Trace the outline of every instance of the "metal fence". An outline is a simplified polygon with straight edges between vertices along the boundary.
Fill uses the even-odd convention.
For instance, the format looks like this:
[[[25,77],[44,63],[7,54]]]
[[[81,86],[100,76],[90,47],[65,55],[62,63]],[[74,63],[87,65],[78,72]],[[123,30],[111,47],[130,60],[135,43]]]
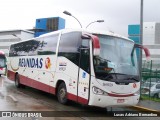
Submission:
[[[142,71],[141,75],[142,73],[141,89],[141,95],[159,99],[160,99],[160,61],[159,63],[155,63],[155,62],[151,60],[152,61],[143,61],[142,67]]]

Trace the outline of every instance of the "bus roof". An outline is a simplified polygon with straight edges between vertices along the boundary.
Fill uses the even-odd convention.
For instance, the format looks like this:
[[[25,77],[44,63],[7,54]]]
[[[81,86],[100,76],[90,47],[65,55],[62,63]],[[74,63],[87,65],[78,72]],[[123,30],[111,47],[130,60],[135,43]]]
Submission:
[[[39,37],[28,39],[14,43],[11,44],[11,45],[23,42],[30,40],[35,39],[35,40],[39,38],[50,36],[61,33],[74,32],[72,31],[76,32],[74,31],[80,32],[94,34],[106,35],[115,37],[122,38],[126,40],[131,41],[133,42],[134,41],[126,37],[122,36],[118,34],[113,33],[115,32],[105,31],[98,31],[100,30],[94,31],[96,30],[92,31],[94,30],[80,29],[76,29],[66,28],[68,29],[63,29],[55,31],[40,35]]]
[[[40,37],[51,36],[52,35],[60,33],[70,32],[74,31],[85,32],[92,34],[96,34],[105,35],[116,37],[125,39],[130,41],[134,41],[130,39],[121,35],[117,34],[113,32],[107,31],[101,31],[99,30],[95,31],[97,30],[92,31],[94,30],[80,29],[63,29],[61,30],[60,30],[48,33],[38,36]]]

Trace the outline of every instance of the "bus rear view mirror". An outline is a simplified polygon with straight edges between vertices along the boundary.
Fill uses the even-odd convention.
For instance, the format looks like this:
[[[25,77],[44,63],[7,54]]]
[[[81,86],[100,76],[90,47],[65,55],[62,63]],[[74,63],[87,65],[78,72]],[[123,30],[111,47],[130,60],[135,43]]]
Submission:
[[[91,37],[85,34],[84,34],[80,37],[83,39],[90,39]]]
[[[137,48],[143,49],[146,56],[146,59],[149,60],[150,60],[150,52],[148,48],[143,46],[144,45],[136,44],[135,43],[134,47]]]
[[[100,54],[100,45],[99,38],[97,36],[89,34],[84,34],[80,37],[83,39],[92,40],[93,48],[93,55],[95,56],[99,56]]]
[[[95,56],[99,56],[100,54],[100,42],[98,37],[93,35],[92,37],[93,47],[93,55]]]

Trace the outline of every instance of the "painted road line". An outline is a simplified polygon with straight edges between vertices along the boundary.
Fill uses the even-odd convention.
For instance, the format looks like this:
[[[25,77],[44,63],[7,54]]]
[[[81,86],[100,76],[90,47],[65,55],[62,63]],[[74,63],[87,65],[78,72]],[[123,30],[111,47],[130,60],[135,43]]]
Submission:
[[[15,97],[11,95],[7,95],[7,97],[10,97],[14,102],[18,102],[18,101]]]
[[[132,106],[128,108],[135,109],[140,111],[144,111],[153,112],[159,114],[160,114],[160,111],[148,108],[141,106]]]

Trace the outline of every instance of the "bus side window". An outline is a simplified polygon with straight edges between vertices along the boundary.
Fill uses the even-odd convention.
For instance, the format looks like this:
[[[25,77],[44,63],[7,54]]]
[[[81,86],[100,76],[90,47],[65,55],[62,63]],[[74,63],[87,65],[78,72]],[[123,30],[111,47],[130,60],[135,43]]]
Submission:
[[[16,56],[16,51],[15,53],[14,45],[12,45],[10,46],[9,55],[11,57]]]
[[[58,56],[62,56],[65,57],[78,66],[79,64],[79,53],[78,48],[80,47],[81,43],[81,34],[83,33],[79,32],[69,32],[71,33],[66,33],[62,34],[59,46]]]
[[[46,37],[40,39],[39,42],[40,42],[39,45],[38,51],[38,55],[46,55],[55,54],[56,52],[57,45],[58,39],[59,34],[54,34],[56,35],[53,35]]]
[[[36,50],[35,44],[39,44],[34,41],[36,40],[28,40],[30,41],[21,42],[14,45],[11,45],[9,53],[10,58],[12,56],[22,56],[33,55],[38,54],[34,51]]]
[[[86,39],[82,39],[82,47],[87,48],[89,48],[89,40],[88,39],[84,40]]]
[[[37,52],[38,47],[40,42],[37,40],[31,40],[28,42],[29,43],[25,45],[28,46],[28,50],[25,52],[27,52],[29,56],[35,55],[39,54]]]

